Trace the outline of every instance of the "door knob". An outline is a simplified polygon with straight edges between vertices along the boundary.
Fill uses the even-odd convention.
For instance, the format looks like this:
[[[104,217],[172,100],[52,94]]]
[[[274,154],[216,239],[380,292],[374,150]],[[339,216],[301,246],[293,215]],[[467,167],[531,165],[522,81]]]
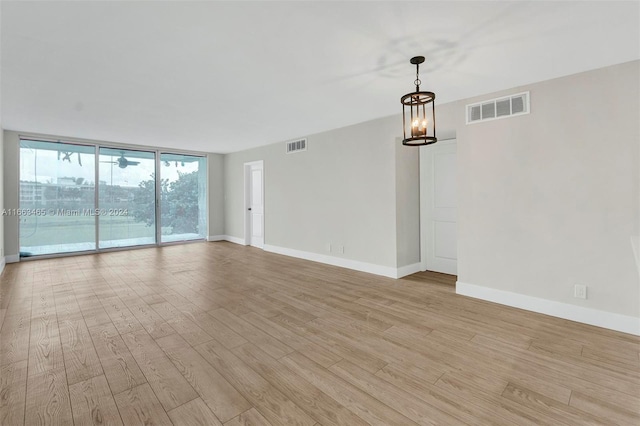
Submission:
[[[249,211],[253,210],[251,209],[253,208],[248,208]]]

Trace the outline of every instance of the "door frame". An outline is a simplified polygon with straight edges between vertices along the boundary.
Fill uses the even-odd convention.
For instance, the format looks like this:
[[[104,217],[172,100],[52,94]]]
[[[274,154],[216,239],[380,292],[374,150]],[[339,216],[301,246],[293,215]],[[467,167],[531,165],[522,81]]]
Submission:
[[[433,193],[435,185],[433,171],[431,168],[427,169],[427,161],[423,161],[431,158],[430,164],[434,164],[432,158],[434,154],[434,150],[429,148],[435,148],[436,146],[451,145],[456,145],[457,152],[457,138],[441,140],[436,144],[426,146],[420,148],[421,153],[420,158],[420,266],[422,272],[428,270],[427,254],[429,249],[428,245],[433,241],[430,238],[430,226],[433,220],[431,213],[433,198]],[[456,217],[456,228],[458,222]]]
[[[265,218],[264,208],[265,204],[264,177],[264,160],[255,160],[257,161],[245,162],[243,166],[244,182],[244,245],[251,245],[251,214],[249,210],[251,199],[250,201],[251,189],[251,170],[252,166],[260,166],[262,170],[262,201],[263,211],[262,220],[263,240],[264,242],[265,228],[265,223],[264,216]]]

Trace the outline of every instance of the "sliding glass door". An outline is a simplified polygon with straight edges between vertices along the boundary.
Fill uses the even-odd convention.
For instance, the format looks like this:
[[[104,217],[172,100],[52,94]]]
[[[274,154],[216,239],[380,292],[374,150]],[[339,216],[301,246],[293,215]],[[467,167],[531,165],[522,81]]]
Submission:
[[[117,248],[203,239],[207,236],[207,170],[206,157],[173,153],[162,153],[158,150],[138,150],[90,145],[20,139],[20,183],[19,208],[6,214],[19,215],[20,256],[24,257]]]
[[[62,143],[22,140],[20,144],[20,169],[19,210],[8,213],[19,215],[20,256],[25,257],[37,255],[96,250],[96,220],[93,213],[95,205],[95,147]]]
[[[150,152],[108,148],[100,147],[98,216],[99,222],[99,248],[109,248],[155,244],[156,240],[155,214],[156,208],[155,152]]]
[[[168,242],[182,241],[206,238],[207,229],[206,186],[207,175],[206,170],[206,161],[204,157],[176,154],[162,153],[160,159],[161,167],[160,171],[161,185],[161,242]]]

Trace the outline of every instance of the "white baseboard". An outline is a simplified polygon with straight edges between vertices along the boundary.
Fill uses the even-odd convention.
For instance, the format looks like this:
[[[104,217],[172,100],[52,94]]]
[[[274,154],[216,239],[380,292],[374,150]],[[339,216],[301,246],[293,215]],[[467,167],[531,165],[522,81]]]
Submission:
[[[228,241],[237,244],[243,245],[247,245],[245,239],[227,235],[225,235],[224,238],[225,241]]]
[[[16,263],[20,261],[20,256],[18,255],[7,255],[5,258],[6,263]]]
[[[207,241],[211,242],[222,241],[226,241],[242,245],[247,245],[245,241],[245,239],[231,236],[227,235],[216,235],[214,236],[209,236],[207,237]]]
[[[418,263],[416,263],[397,268],[396,270],[396,274],[395,278],[400,278],[419,272],[423,270],[419,261]]]
[[[456,293],[462,295],[497,303],[526,310],[614,330],[635,335],[640,335],[640,318],[618,314],[540,298],[481,286],[465,283],[458,281],[456,285]]]
[[[396,268],[382,266],[369,263],[320,254],[265,244],[263,249],[266,251],[288,256],[294,257],[317,262],[375,274],[392,278],[396,278]]]
[[[398,268],[384,266],[327,255],[276,246],[265,244],[263,248],[265,251],[288,256],[317,262],[345,268],[387,277],[392,278],[399,278],[420,271],[420,263]]]

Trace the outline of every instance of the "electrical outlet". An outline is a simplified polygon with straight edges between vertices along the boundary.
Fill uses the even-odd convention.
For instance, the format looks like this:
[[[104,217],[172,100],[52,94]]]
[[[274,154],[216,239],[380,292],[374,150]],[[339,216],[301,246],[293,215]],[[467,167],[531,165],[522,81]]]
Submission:
[[[585,285],[577,284],[575,285],[574,286],[574,298],[588,299],[587,298],[587,286]]]
[[[340,244],[338,244],[336,248],[336,252],[340,254],[344,254],[344,245]]]

